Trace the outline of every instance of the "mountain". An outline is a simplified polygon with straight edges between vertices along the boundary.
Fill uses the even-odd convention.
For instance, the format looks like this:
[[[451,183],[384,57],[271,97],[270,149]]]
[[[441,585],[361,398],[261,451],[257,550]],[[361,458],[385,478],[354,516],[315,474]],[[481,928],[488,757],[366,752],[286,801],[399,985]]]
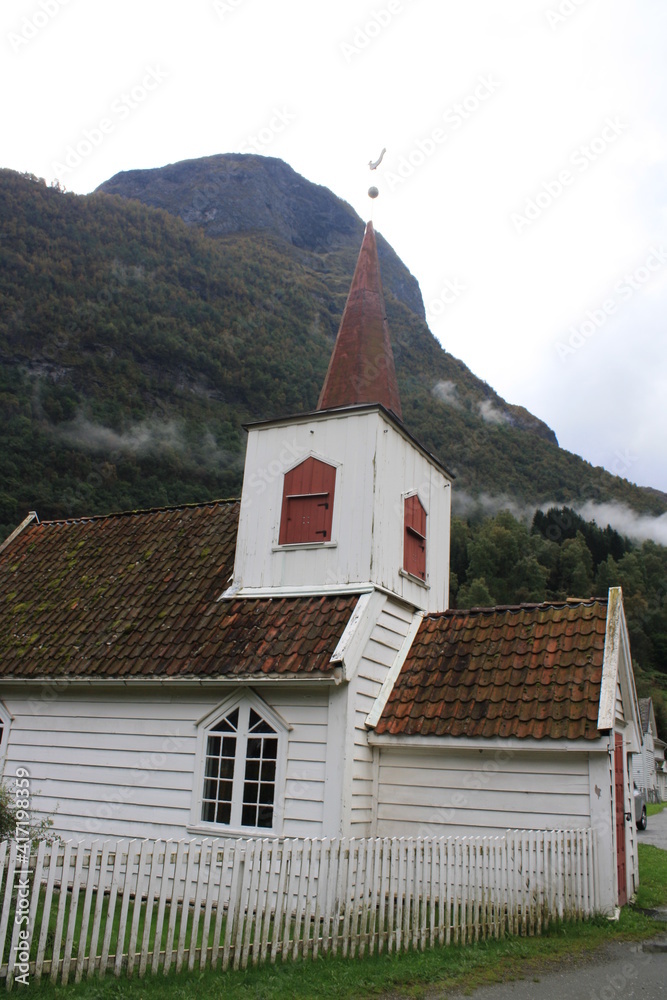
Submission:
[[[51,187],[31,176],[0,170],[0,409],[4,445],[0,451],[0,533],[7,534],[30,508],[52,517],[192,501],[239,493],[245,440],[243,422],[307,410],[316,404],[360,245],[363,223],[350,207],[325,189],[306,181],[278,159],[236,155],[189,161],[160,169],[120,173],[92,195],[79,196]],[[621,502],[639,511],[657,515],[667,510],[667,496],[656,491],[641,489],[559,448],[552,430],[525,410],[507,403],[439,345],[426,326],[418,284],[386,242],[378,240],[405,425],[458,476],[455,494],[461,504],[474,495],[507,496],[526,508],[545,502],[574,505],[584,500]]]
[[[305,252],[299,258],[316,271],[321,269],[323,256],[347,250],[356,258],[364,231],[364,223],[352,208],[326,188],[307,181],[281,160],[253,155],[228,154],[178,162],[162,168],[121,172],[102,184],[97,191],[138,200],[151,207],[163,209],[214,237],[249,232],[271,234],[288,244]],[[378,252],[387,289],[424,321],[425,311],[418,283],[386,241],[381,236],[378,240]]]

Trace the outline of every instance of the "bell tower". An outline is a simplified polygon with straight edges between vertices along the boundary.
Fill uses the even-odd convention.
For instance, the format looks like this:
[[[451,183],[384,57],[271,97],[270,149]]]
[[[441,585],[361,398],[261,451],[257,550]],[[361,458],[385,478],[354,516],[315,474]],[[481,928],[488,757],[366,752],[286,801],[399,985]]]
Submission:
[[[315,412],[256,423],[249,426],[234,575],[225,596],[283,596],[380,589],[426,611],[440,611],[448,607],[451,476],[436,458],[426,451],[404,426],[380,274],[375,231],[368,222],[334,347]]]

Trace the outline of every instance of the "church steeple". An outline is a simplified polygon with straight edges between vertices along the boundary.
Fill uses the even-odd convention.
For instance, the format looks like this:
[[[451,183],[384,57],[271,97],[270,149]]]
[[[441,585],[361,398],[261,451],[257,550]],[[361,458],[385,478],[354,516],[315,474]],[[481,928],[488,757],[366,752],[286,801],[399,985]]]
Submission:
[[[374,229],[370,220],[366,228],[358,260],[332,355],[317,406],[321,410],[357,404],[379,403],[401,420],[402,415],[382,288]]]

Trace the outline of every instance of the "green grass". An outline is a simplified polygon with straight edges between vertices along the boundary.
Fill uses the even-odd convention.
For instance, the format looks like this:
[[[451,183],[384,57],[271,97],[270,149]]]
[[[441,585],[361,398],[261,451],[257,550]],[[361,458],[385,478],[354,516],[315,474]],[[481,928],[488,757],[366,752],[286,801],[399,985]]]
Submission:
[[[653,803],[647,803],[647,816],[652,816],[656,815],[661,812],[667,807],[667,803],[661,803],[657,804]]]
[[[667,905],[667,852],[648,845],[639,845],[641,886],[634,906],[624,907],[618,923],[599,918],[587,922],[556,925],[544,936],[489,941],[463,947],[455,946],[423,952],[355,959],[328,958],[265,966],[242,971],[169,974],[139,979],[117,979],[109,975],[102,981],[96,979],[74,986],[35,985],[30,988],[30,997],[64,1000],[114,1000],[121,997],[130,1000],[162,1000],[166,996],[180,1000],[310,1000],[358,1000],[398,993],[416,1000],[432,988],[467,991],[475,987],[505,980],[544,974],[553,965],[566,958],[571,961],[611,941],[643,939],[664,931],[664,926],[644,915],[639,909]]]
[[[643,908],[653,908],[667,905],[667,852],[659,848],[649,845],[639,845],[640,871],[640,883],[634,905]]]

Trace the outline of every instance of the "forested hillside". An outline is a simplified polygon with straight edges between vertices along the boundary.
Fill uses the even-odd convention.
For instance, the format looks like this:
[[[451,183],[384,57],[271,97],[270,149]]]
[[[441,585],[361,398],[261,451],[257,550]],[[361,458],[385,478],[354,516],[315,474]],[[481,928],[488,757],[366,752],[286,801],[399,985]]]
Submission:
[[[0,461],[0,527],[6,533],[29,508],[47,517],[210,498],[239,492],[244,448],[243,421],[307,410],[316,404],[358,250],[357,238],[343,226],[327,248],[297,246],[269,228],[212,236],[165,211],[119,196],[66,194],[29,177],[3,170],[0,174],[0,406],[4,438]],[[409,302],[420,302],[410,275],[386,248],[383,254],[392,275],[386,297],[406,426],[457,475],[457,493],[507,495],[528,503],[615,499],[644,512],[659,513],[666,509],[664,496],[636,487],[560,449],[548,428],[525,411],[507,404],[437,343],[418,314],[390,292],[391,285]],[[291,182],[315,189],[291,170]]]
[[[605,596],[611,586],[622,586],[639,697],[653,696],[660,733],[667,738],[667,548],[650,541],[639,544],[630,541],[608,526],[604,528],[582,519],[574,510],[564,507],[535,512],[531,526],[516,519],[507,511],[501,511],[495,518],[474,522],[453,518],[450,561],[452,604],[459,607],[487,606],[573,597]]]

